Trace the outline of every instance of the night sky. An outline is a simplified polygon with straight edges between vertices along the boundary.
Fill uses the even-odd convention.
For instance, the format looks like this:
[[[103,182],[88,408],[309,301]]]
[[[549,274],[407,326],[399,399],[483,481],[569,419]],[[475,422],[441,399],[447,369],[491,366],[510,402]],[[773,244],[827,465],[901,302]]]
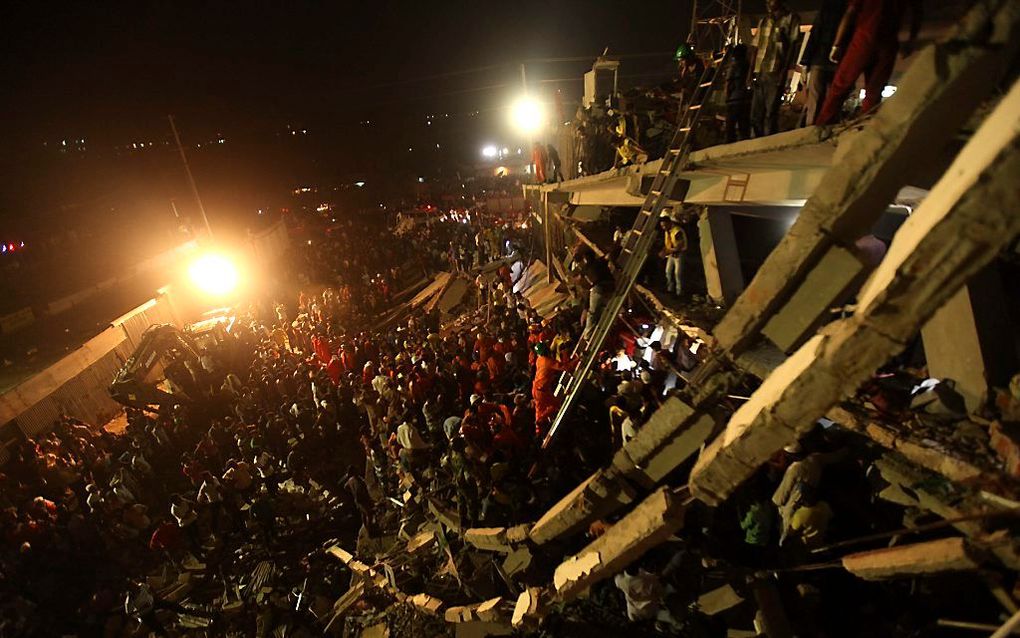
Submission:
[[[172,112],[192,126],[213,129],[271,126],[294,121],[321,127],[339,119],[353,121],[381,107],[425,114],[433,107],[462,110],[491,107],[517,89],[519,78],[518,62],[534,58],[592,56],[607,46],[616,53],[668,53],[686,33],[689,3],[676,0],[639,2],[558,2],[202,3],[161,2],[114,5],[103,3],[12,3],[5,6],[2,22],[4,48],[3,73],[6,95],[2,118],[20,144],[73,136],[113,142],[162,129],[165,113]],[[534,80],[578,77],[586,63],[556,64],[529,64]]]
[[[442,161],[471,162],[485,143],[515,144],[507,128],[505,107],[520,90],[520,64],[525,61],[531,91],[550,102],[560,89],[568,118],[582,93],[581,75],[604,48],[623,58],[622,86],[660,83],[674,71],[670,52],[685,38],[690,18],[689,0],[595,1],[563,0],[554,2],[393,2],[357,3],[266,2],[6,3],[0,15],[4,100],[0,101],[3,153],[0,168],[0,233],[40,232],[72,220],[66,211],[91,211],[91,217],[151,211],[165,218],[169,198],[188,199],[179,165],[171,146],[166,114],[173,113],[191,150],[200,186],[220,209],[255,210],[273,188],[280,192],[298,183],[359,178],[391,172],[424,173]],[[86,140],[78,153],[57,154],[63,141]],[[192,148],[195,143],[215,142],[219,136],[227,141],[214,152]],[[147,154],[130,152],[131,143],[155,144]],[[309,133],[281,147],[284,137],[294,130]],[[745,2],[745,12],[759,9],[762,2]],[[445,118],[429,129],[426,115]],[[814,6],[807,0],[793,6]]]

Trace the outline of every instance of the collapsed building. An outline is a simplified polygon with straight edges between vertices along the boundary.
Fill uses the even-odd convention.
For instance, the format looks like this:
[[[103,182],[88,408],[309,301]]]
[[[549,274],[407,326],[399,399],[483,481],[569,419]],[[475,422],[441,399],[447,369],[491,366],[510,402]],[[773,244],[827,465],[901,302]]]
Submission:
[[[571,270],[578,246],[614,263],[615,289],[575,352],[581,364],[561,380],[562,405],[542,447],[554,447],[563,429],[577,426],[589,375],[615,351],[616,332],[633,312],[652,317],[652,325],[631,329],[647,342],[651,333],[666,346],[682,338],[694,344],[699,363],[614,457],[536,519],[495,528],[466,528],[452,509],[408,484],[400,536],[373,548],[328,547],[326,554],[349,569],[351,586],[327,612],[352,635],[374,636],[453,631],[459,636],[505,635],[516,631],[568,635],[599,626],[596,588],[663,545],[679,556],[689,536],[703,538],[716,520],[729,515],[770,461],[819,429],[830,431],[866,476],[872,505],[842,515],[860,518],[856,536],[816,548],[781,567],[722,566],[707,554],[681,568],[700,573],[699,593],[682,601],[709,618],[724,618],[723,634],[701,633],[687,625],[681,635],[796,635],[791,618],[809,604],[842,605],[851,617],[854,598],[817,604],[819,596],[853,596],[871,586],[869,596],[899,602],[922,590],[941,602],[966,589],[968,601],[927,610],[925,624],[911,629],[905,617],[865,631],[847,628],[846,635],[931,635],[925,631],[984,631],[1006,636],[1018,626],[1020,441],[1015,327],[1006,308],[1016,299],[1004,285],[1017,266],[1020,86],[1014,82],[1020,20],[1016,2],[977,2],[950,37],[921,51],[900,82],[897,94],[873,114],[843,126],[806,128],[752,140],[694,150],[688,136],[698,125],[696,109],[659,160],[553,184],[525,186],[545,254],[529,268],[517,286],[546,315],[562,305],[586,305]],[[700,254],[687,264],[704,293],[680,301],[652,284],[646,270],[662,211],[687,217]],[[457,569],[467,561],[476,577],[468,587]],[[835,584],[816,581],[819,573],[841,574]],[[451,283],[443,280],[428,294],[444,294]],[[398,608],[420,620],[394,620]],[[862,622],[874,622],[873,610],[861,609]],[[610,241],[614,226],[630,231]],[[461,584],[445,592],[438,582]]]

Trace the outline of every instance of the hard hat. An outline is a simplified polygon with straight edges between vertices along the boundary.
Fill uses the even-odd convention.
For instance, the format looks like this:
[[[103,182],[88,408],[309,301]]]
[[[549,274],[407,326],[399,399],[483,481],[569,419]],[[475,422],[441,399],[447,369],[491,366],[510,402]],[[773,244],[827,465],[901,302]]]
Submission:
[[[677,48],[675,55],[675,60],[679,61],[684,59],[693,58],[695,55],[694,51],[690,45],[686,43],[681,43]]]

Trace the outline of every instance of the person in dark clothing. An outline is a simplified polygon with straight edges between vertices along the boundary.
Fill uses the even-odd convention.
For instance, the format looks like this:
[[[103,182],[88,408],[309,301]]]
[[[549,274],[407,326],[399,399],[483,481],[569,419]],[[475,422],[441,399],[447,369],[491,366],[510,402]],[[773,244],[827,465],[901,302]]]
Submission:
[[[548,178],[549,183],[556,183],[565,181],[562,171],[562,162],[557,149],[551,144],[547,144],[547,155],[550,167]]]
[[[814,124],[819,110],[826,96],[827,89],[835,74],[836,66],[828,57],[834,42],[839,23],[846,9],[847,0],[823,0],[819,13],[812,26],[802,54],[801,65],[806,69],[806,100],[803,123],[806,127]]]
[[[578,266],[583,280],[590,286],[588,307],[585,318],[585,331],[591,330],[597,321],[599,315],[614,287],[614,279],[609,266],[590,251],[586,251],[578,255]]]
[[[746,44],[737,44],[730,51],[725,72],[726,107],[726,144],[750,138],[750,111],[751,93],[747,83],[747,79],[749,75],[749,64]]]

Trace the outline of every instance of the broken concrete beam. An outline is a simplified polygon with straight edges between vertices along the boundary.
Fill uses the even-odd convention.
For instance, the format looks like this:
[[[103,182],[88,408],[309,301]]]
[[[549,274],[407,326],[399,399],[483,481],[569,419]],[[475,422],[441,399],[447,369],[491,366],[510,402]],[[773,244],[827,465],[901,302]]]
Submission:
[[[847,571],[864,580],[878,580],[907,577],[953,571],[961,571],[977,569],[982,563],[964,538],[955,537],[855,553],[843,557],[840,562]]]
[[[537,627],[547,608],[547,595],[540,587],[528,587],[518,596],[511,620],[511,625],[518,629],[532,629]]]
[[[509,544],[513,545],[525,542],[529,537],[529,533],[532,526],[530,523],[523,523],[506,529],[506,539]]]
[[[522,547],[513,551],[507,556],[502,565],[503,572],[509,579],[519,572],[526,570],[530,565],[533,557],[531,551],[526,547]]]
[[[503,601],[503,597],[496,597],[479,604],[475,609],[475,613],[478,619],[484,622],[492,622],[500,619],[503,615],[501,607]]]
[[[591,477],[590,477],[548,510],[529,531],[529,537],[535,544],[540,545],[568,537],[588,527],[592,521],[631,502],[635,495],[634,488],[613,469],[597,470]]]
[[[989,502],[971,495],[964,489],[947,489],[951,484],[940,483],[934,475],[912,466],[902,458],[888,454],[874,462],[883,479],[911,498],[916,498],[916,503],[911,504],[931,512],[945,519],[957,519],[989,511]],[[1005,565],[1011,569],[1020,569],[1020,541],[1015,538],[1007,538],[1001,543],[988,543],[989,550]],[[988,533],[980,520],[964,520],[952,523],[952,527],[978,542],[988,540]]]
[[[461,530],[461,522],[459,514],[452,510],[443,506],[434,499],[428,497],[428,506],[433,515],[448,529],[459,533]]]
[[[996,86],[1020,45],[1020,7],[1010,0],[987,0],[976,3],[960,22],[954,36],[919,51],[901,79],[898,94],[886,102],[851,141],[838,147],[840,156],[803,207],[791,228],[713,332],[720,346],[735,356],[756,340],[759,330],[798,287],[806,274],[835,241],[848,246],[870,228],[893,199],[907,172],[916,168],[920,159],[938,157],[953,135]]]
[[[826,413],[826,417],[844,427],[861,433],[885,448],[896,451],[914,463],[960,483],[968,483],[983,476],[983,470],[963,459],[951,456],[941,449],[928,448],[908,439],[902,438],[888,427],[858,415],[840,406],[836,406]]]
[[[432,546],[435,542],[435,532],[431,529],[417,534],[408,541],[406,551],[410,554],[414,554],[424,548]]]
[[[553,582],[559,599],[569,601],[597,582],[613,576],[647,551],[660,543],[682,527],[685,509],[685,503],[678,494],[668,487],[663,487],[649,496],[622,519],[577,554],[559,565],[554,572]]]
[[[881,365],[904,348],[928,318],[972,276],[993,259],[1003,247],[1020,234],[1020,218],[1009,203],[1015,198],[1015,176],[1020,173],[1020,84],[1016,84],[988,116],[920,206],[899,229],[887,255],[858,295],[858,305],[853,316],[827,326],[775,370],[730,419],[724,432],[703,452],[691,474],[691,492],[709,504],[718,504],[783,446],[794,441],[839,401],[855,391]],[[1020,24],[1020,7],[1015,18]]]
[[[507,529],[504,527],[496,527],[494,528],[470,528],[463,533],[463,540],[478,549],[482,550],[508,553],[512,550],[507,540]]]
[[[1015,424],[1005,424],[998,421],[993,421],[989,429],[990,445],[1003,462],[1006,472],[1015,477],[1020,477],[1020,428]]]
[[[452,607],[448,608],[444,613],[444,617],[447,622],[455,623],[472,621],[493,622],[499,621],[504,619],[509,620],[509,615],[502,609],[503,597],[496,597],[486,601],[469,605]]]
[[[697,602],[699,611],[709,616],[715,615],[739,605],[744,600],[729,583],[720,587],[705,593],[698,597]]]
[[[695,453],[708,438],[716,425],[716,420],[707,414],[696,411],[679,399],[672,396],[664,402],[638,431],[636,436],[616,453],[613,460],[613,468],[623,474],[627,479],[647,488],[651,488]]]
[[[793,293],[788,300],[771,318],[762,329],[762,333],[783,352],[790,352],[802,345],[828,317],[831,308],[843,302],[862,281],[867,271],[861,260],[851,251],[840,246],[831,246],[807,275],[803,283]]]
[[[408,597],[407,601],[419,610],[430,615],[438,615],[444,604],[442,600],[421,592],[420,594]]]

